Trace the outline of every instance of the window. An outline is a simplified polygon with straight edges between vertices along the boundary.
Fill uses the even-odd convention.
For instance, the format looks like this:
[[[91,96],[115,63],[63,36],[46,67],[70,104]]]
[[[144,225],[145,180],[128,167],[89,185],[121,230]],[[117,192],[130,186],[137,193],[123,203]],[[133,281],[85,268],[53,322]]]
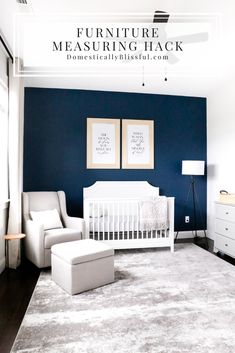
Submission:
[[[7,67],[7,60],[5,56],[0,49],[0,202],[5,202],[8,198],[8,88]]]

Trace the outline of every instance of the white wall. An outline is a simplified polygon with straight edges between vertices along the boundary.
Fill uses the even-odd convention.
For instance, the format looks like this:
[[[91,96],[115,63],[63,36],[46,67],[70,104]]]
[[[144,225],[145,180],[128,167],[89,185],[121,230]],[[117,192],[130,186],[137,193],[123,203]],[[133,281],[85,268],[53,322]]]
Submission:
[[[235,20],[235,3],[232,1],[223,2],[224,10],[222,19],[223,21],[223,39],[221,43],[220,53],[223,64],[224,70],[222,78],[216,82],[216,86],[208,92],[207,107],[207,148],[208,170],[207,216],[207,222],[208,234],[210,238],[214,239],[214,230],[215,220],[214,201],[218,200],[220,190],[224,189],[229,191],[235,193],[235,107],[235,51],[234,46]]]
[[[220,84],[216,90],[212,93],[210,95],[208,99],[208,129],[207,133],[208,137],[207,141],[208,147],[208,204],[207,208],[208,216],[208,234],[212,239],[214,236],[214,201],[218,200],[220,190],[224,189],[235,194],[235,76],[231,74],[230,78]]]

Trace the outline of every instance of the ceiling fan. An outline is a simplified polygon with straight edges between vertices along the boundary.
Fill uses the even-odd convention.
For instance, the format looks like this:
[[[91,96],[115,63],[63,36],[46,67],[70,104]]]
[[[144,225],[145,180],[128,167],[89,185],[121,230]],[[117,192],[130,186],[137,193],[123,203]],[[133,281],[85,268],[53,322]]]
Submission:
[[[168,38],[165,32],[163,32],[165,35],[165,40],[174,41],[181,41],[185,44],[188,44],[202,42],[207,41],[209,36],[207,32],[203,32],[192,34],[185,35],[174,37]],[[153,21],[153,23],[163,23],[167,24],[170,16],[171,15],[164,11],[155,11]],[[177,63],[179,60],[175,54],[169,51],[168,55],[169,63],[172,64]]]
[[[17,3],[22,4],[26,4],[27,6],[27,0],[16,0]]]

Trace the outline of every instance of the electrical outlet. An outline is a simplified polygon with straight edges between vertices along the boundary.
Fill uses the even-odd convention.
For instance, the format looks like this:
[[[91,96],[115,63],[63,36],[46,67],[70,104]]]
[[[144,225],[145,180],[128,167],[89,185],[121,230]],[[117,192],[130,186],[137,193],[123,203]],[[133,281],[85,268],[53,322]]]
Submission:
[[[189,223],[190,221],[190,217],[189,216],[185,216],[185,223]]]

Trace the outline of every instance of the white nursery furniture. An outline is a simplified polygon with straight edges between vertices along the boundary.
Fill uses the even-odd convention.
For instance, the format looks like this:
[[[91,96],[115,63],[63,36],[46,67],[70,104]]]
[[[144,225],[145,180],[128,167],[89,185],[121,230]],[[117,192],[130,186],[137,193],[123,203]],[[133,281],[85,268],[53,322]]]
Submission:
[[[85,231],[84,220],[80,218],[70,217],[67,215],[65,194],[62,190],[57,192],[23,192],[23,228],[26,235],[25,242],[25,249],[26,257],[39,268],[47,267],[51,265],[51,247],[55,244],[78,240],[81,239]]]
[[[114,281],[114,250],[106,244],[89,239],[83,240],[54,245],[51,250],[52,252],[52,278],[59,286],[72,295],[76,294],[108,284]]]
[[[174,251],[174,198],[159,196],[159,188],[151,185],[145,181],[130,181],[126,182],[122,181],[111,181],[107,182],[97,182],[93,185],[83,189],[84,212],[85,228],[86,226],[85,234],[87,239],[89,238],[102,241],[110,245],[115,249],[141,248],[154,247],[170,247],[171,251]]]
[[[220,251],[233,257],[235,257],[235,204],[228,204],[219,202],[215,202],[215,212],[216,216],[215,225],[215,242],[214,251],[216,252]]]

